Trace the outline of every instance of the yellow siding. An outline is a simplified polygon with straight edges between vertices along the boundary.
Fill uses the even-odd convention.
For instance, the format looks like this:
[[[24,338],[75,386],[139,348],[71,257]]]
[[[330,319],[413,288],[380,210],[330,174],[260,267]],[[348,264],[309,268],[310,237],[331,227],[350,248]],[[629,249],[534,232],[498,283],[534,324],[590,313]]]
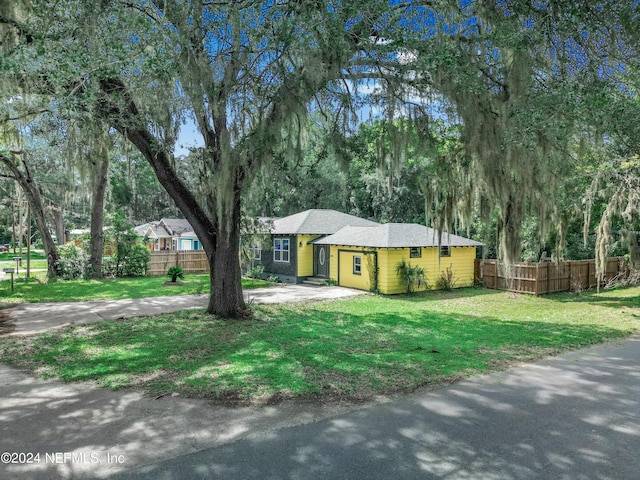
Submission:
[[[330,279],[338,281],[338,251],[340,247],[334,245],[330,245]]]
[[[474,262],[476,254],[475,247],[451,247],[451,256],[438,258],[437,248],[430,248],[422,247],[422,258],[410,258],[410,249],[380,249],[378,255],[380,273],[379,280],[379,292],[386,294],[403,293],[405,290],[396,273],[396,265],[404,259],[412,265],[418,265],[425,269],[427,280],[431,287],[435,289],[435,284],[441,273],[451,266],[456,280],[456,287],[469,286],[473,284]]]
[[[297,276],[313,276],[313,245],[309,245],[308,242],[320,236],[318,235],[299,234],[296,239],[297,243]]]
[[[401,284],[396,272],[396,265],[404,259],[412,265],[418,265],[425,269],[427,281],[431,288],[435,288],[436,282],[441,273],[451,266],[456,280],[456,287],[473,286],[474,262],[476,255],[476,247],[451,247],[451,256],[438,258],[438,249],[431,247],[422,247],[422,258],[410,258],[410,248],[383,248],[375,249],[378,262],[378,291],[383,294],[396,294],[405,292],[405,287]],[[330,250],[330,278],[338,281],[341,286],[350,287],[365,290],[369,290],[371,286],[370,282],[368,257],[372,255],[362,248],[356,247],[331,245]],[[362,256],[362,275],[354,275],[353,270],[353,258],[356,255]],[[373,249],[366,249],[370,253]],[[340,271],[338,275],[338,263]]]
[[[340,270],[339,281],[341,286],[354,288],[364,290],[370,290],[370,281],[368,263],[368,257],[372,254],[366,254],[361,250],[357,251],[350,251],[353,250],[357,250],[354,248],[348,248],[348,250],[338,250]],[[361,258],[361,274],[354,274],[354,257],[357,256]]]

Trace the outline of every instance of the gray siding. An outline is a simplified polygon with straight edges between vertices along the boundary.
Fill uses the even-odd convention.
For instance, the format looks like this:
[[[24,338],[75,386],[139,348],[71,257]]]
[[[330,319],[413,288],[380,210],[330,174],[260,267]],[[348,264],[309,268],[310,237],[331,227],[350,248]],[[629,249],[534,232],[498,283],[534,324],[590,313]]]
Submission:
[[[268,249],[263,249],[261,253],[262,258],[260,262],[255,262],[264,265],[264,274],[265,278],[271,275],[279,276],[284,282],[295,283],[297,276],[297,252],[298,248],[296,235],[272,235],[270,246]],[[289,262],[277,262],[273,260],[273,239],[289,239],[290,249],[290,253]]]

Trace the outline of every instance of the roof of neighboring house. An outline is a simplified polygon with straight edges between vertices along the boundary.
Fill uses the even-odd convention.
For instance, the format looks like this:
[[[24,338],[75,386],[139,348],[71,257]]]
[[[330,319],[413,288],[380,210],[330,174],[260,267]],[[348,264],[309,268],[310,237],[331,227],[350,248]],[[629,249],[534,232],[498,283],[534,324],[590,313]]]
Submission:
[[[348,225],[358,226],[362,227],[369,226],[369,227],[379,225],[375,222],[363,219],[334,210],[324,209],[311,209],[300,213],[273,220],[273,227],[270,232],[273,234],[322,234],[326,235],[335,233],[342,228]]]
[[[71,235],[79,235],[88,234],[92,231],[89,229],[72,229],[67,232]],[[113,227],[107,226],[103,226],[103,232],[108,230],[112,228]]]
[[[193,229],[189,222],[185,219],[180,219],[162,218],[160,221],[165,227],[168,231],[174,235],[179,235],[186,232],[192,232]]]
[[[185,219],[168,219],[164,218],[159,221],[146,223],[135,227],[136,232],[141,236],[148,236],[152,238],[167,238],[176,236],[197,238],[190,223]]]
[[[381,248],[431,247],[438,246],[438,234],[436,230],[419,224],[389,223],[369,227],[355,226],[346,226],[334,234],[311,242],[309,243]],[[456,235],[443,233],[439,244],[443,246],[482,246],[482,243]]]

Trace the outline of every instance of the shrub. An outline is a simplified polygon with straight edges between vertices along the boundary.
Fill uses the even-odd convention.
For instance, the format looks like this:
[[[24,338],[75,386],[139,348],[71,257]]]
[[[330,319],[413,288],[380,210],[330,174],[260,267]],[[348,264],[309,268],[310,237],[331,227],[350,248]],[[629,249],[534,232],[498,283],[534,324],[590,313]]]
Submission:
[[[425,272],[423,268],[418,266],[412,266],[408,261],[407,263],[404,259],[396,265],[396,272],[407,293],[412,293],[421,288],[427,288],[428,286]]]
[[[170,267],[167,272],[167,276],[171,276],[171,282],[175,284],[178,278],[183,279],[184,277],[184,272],[182,267],[176,265],[171,267]]]
[[[120,256],[116,255],[103,258],[103,272],[105,275],[118,277],[127,276],[142,276],[146,275],[150,254],[149,250],[143,245],[137,244],[126,248],[122,248],[120,252]]]
[[[280,277],[272,275],[267,278],[268,283],[269,282],[276,283],[281,283]]]
[[[255,265],[251,270],[248,277],[256,279],[261,279],[264,271],[264,265]]]
[[[454,275],[451,264],[446,270],[442,272],[436,282],[436,287],[439,289],[446,290],[448,291],[454,289],[458,279]]]
[[[78,279],[84,277],[86,272],[88,257],[84,250],[72,243],[68,243],[58,247],[58,256],[59,254],[58,265],[61,273],[61,277],[66,280]]]
[[[148,268],[148,263],[150,260],[150,253],[147,247],[139,243],[128,248],[126,254],[122,260],[121,269],[121,276],[145,276]]]

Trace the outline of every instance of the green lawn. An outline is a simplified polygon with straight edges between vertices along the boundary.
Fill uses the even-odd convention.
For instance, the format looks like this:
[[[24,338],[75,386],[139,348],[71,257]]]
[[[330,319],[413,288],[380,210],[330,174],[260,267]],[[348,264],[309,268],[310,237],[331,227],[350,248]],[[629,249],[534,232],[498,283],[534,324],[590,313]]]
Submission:
[[[231,403],[258,402],[297,397],[365,399],[377,394],[410,391],[421,386],[453,381],[474,374],[502,369],[515,362],[527,361],[630,334],[640,328],[640,288],[583,294],[557,294],[539,298],[471,288],[447,293],[431,292],[410,297],[364,296],[349,300],[269,307],[255,305],[253,320],[225,321],[194,311],[138,319],[106,322],[29,337],[0,339],[0,360],[38,373],[46,377],[57,377],[67,381],[89,381],[112,388],[140,386],[152,395],[177,392],[184,396],[209,398]]]
[[[14,254],[12,249],[8,252],[4,252],[0,253],[0,262],[13,261],[14,257],[20,256],[18,251]],[[41,252],[35,251],[31,251],[31,257],[32,261],[35,260],[46,260],[46,256]],[[23,265],[26,261],[27,255],[26,250],[23,250],[22,259],[23,257]]]
[[[16,280],[13,294],[10,289],[10,280],[0,281],[0,303],[31,302],[55,302],[96,300],[151,297],[155,296],[205,293],[209,292],[209,274],[185,274],[185,280],[178,285],[164,286],[165,282],[169,280],[167,276],[121,278],[113,279],[60,281],[49,283],[42,276],[26,281],[22,279]],[[271,283],[259,280],[243,279],[243,288],[247,289],[272,285]]]

